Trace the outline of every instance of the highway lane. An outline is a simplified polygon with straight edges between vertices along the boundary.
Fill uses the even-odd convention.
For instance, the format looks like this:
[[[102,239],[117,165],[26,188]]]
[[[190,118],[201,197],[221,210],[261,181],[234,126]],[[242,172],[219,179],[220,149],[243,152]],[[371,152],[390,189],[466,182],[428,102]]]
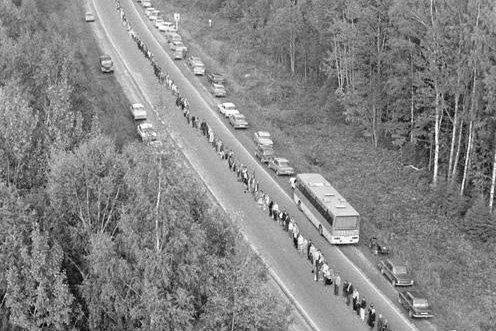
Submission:
[[[248,238],[258,250],[319,328],[323,330],[357,330],[364,329],[364,325],[356,319],[349,309],[345,307],[341,298],[337,299],[323,289],[322,284],[315,284],[312,280],[309,264],[294,251],[287,236],[277,225],[272,222],[242,193],[241,188],[225,165],[215,157],[213,152],[200,134],[187,127],[181,114],[170,107],[162,107],[166,104],[171,106],[174,100],[158,88],[149,65],[136,48],[121,25],[112,1],[96,0],[97,8],[112,39],[130,68],[130,72],[139,83],[145,93],[160,111],[154,121],[162,121],[168,125],[169,132],[177,139],[187,155],[225,209],[229,211],[238,222]],[[407,330],[411,328],[402,315],[390,307],[390,303],[374,290],[360,274],[335,247],[329,246],[317,233],[297,210],[291,200],[236,140],[206,103],[204,91],[197,92],[156,43],[136,13],[127,1],[122,1],[129,19],[139,34],[151,48],[161,66],[167,69],[180,88],[190,101],[193,111],[205,118],[228,146],[235,149],[239,158],[251,168],[256,170],[257,178],[261,180],[264,189],[282,205],[285,205],[290,213],[295,216],[306,237],[314,237],[314,241],[323,252],[328,260],[340,270],[342,275],[353,282],[366,297],[371,299],[380,312],[386,312],[394,330]]]

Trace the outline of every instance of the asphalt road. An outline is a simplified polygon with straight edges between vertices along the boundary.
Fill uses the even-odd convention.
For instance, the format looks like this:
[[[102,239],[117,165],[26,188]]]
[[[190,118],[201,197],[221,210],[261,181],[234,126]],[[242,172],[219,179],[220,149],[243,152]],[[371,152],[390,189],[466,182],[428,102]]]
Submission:
[[[295,251],[287,235],[279,226],[269,219],[267,213],[261,211],[251,197],[243,192],[241,184],[237,182],[225,163],[217,158],[213,150],[201,134],[187,125],[181,112],[174,108],[175,100],[168,91],[158,85],[149,63],[138,50],[121,23],[113,1],[109,0],[90,0],[98,15],[98,22],[114,48],[107,51],[120,60],[116,62],[116,75],[132,102],[152,103],[156,113],[151,113],[150,120],[158,128],[165,131],[174,138],[188,159],[221,205],[239,226],[249,242],[259,253],[285,291],[295,300],[296,304],[316,330],[365,330],[370,329],[345,305],[343,297],[336,297],[320,283],[314,282],[310,264]],[[168,56],[165,40],[141,15],[143,11],[128,0],[120,1],[134,30],[150,48],[160,66],[167,71],[178,86],[182,94],[188,98],[193,113],[206,120],[227,147],[234,150],[236,158],[253,170],[263,189],[295,218],[304,236],[311,239],[323,253],[327,260],[343,279],[349,279],[369,303],[374,303],[378,313],[385,315],[393,330],[417,330],[393,301],[397,298],[396,292],[380,278],[376,282],[377,274],[365,275],[363,271],[367,266],[356,249],[342,249],[329,245],[297,209],[288,193],[288,184],[277,179],[256,161],[253,155],[254,147],[251,141],[251,132],[235,132],[229,128],[227,122],[215,112],[217,102],[205,89],[198,78],[192,75],[183,61],[175,62]],[[431,329],[427,323],[417,323],[418,329]],[[119,72],[126,72],[133,80],[128,79]],[[136,85],[139,85],[140,93],[136,93]]]

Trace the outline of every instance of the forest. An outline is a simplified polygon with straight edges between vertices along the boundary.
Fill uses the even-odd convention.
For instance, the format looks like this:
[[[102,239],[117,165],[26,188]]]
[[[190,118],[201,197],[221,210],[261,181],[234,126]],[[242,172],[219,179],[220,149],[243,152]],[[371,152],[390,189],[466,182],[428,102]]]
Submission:
[[[270,287],[266,268],[244,243],[238,230],[212,200],[172,141],[165,137],[163,153],[146,148],[136,141],[135,128],[130,118],[119,118],[124,128],[120,134],[106,134],[116,129],[118,123],[112,121],[111,114],[128,114],[121,105],[127,103],[114,78],[102,78],[96,65],[96,45],[91,29],[83,22],[84,9],[81,2],[24,0],[20,1],[1,0],[0,6],[0,203],[0,330],[121,330],[236,329],[282,330],[288,327],[290,309]],[[114,86],[116,93],[110,94],[107,85]]]
[[[290,74],[318,87],[330,78],[334,84],[332,91],[342,105],[344,121],[358,125],[374,147],[402,148],[415,156],[414,165],[417,169],[426,167],[431,174],[431,182],[434,187],[444,181],[457,185],[460,194],[483,195],[489,210],[493,209],[496,178],[496,130],[495,126],[496,84],[496,14],[494,1],[485,0],[336,0],[259,0],[251,2],[239,0],[195,0],[189,5],[207,10],[229,21],[232,38],[283,65]]]

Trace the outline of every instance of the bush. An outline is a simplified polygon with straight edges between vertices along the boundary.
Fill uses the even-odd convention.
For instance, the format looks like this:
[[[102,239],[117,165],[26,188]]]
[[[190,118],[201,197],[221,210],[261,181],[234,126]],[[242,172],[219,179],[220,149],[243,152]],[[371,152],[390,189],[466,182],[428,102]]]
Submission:
[[[462,230],[467,234],[473,238],[481,241],[485,243],[491,241],[496,241],[496,217],[492,214],[490,212],[486,204],[486,201],[481,197],[477,197],[475,201],[472,206],[467,212],[462,222]]]

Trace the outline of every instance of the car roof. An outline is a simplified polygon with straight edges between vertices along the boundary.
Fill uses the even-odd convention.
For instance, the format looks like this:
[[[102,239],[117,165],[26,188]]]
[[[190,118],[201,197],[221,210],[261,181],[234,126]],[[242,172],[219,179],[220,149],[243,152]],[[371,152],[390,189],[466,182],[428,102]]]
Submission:
[[[144,106],[140,103],[135,103],[131,105],[133,106],[131,107],[136,108],[144,108]]]
[[[88,11],[87,10],[86,15],[90,14],[94,14],[90,11]]]
[[[222,88],[224,88],[224,85],[215,83],[211,84],[215,87]]]
[[[234,103],[229,102],[226,102],[221,104],[223,107],[236,107]]]
[[[153,128],[153,125],[151,123],[147,122],[140,124],[140,127],[143,129],[149,129]]]
[[[413,290],[409,290],[411,291],[405,291],[405,293],[409,293],[413,298],[418,299],[426,299],[426,295],[419,291]]]
[[[285,162],[289,163],[289,160],[285,158],[279,157],[275,157],[274,160],[277,161],[281,162]]]
[[[271,136],[269,132],[267,131],[259,131],[255,132],[257,135],[265,137],[269,137]]]
[[[110,55],[106,54],[104,54],[100,56],[100,59],[108,59],[106,58],[111,59]]]

